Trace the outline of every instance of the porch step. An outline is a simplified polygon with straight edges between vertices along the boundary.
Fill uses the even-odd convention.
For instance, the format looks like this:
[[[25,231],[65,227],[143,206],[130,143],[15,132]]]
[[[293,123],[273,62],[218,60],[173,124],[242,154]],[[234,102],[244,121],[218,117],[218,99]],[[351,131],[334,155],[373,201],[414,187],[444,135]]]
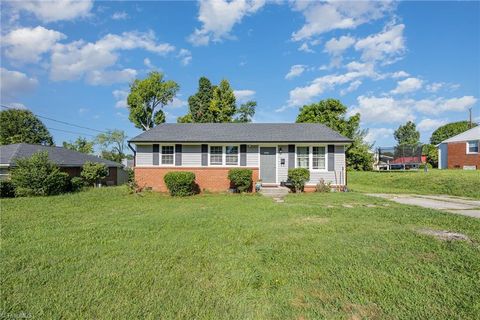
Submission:
[[[285,187],[282,187],[278,186],[276,187],[265,187],[261,188],[259,192],[263,195],[268,197],[277,198],[282,198],[288,194],[289,193],[289,189]]]

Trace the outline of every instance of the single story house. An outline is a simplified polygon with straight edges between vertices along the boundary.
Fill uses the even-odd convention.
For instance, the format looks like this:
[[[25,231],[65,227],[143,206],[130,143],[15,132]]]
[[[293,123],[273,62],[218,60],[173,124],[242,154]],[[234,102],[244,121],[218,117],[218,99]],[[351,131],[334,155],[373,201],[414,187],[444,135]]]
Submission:
[[[160,124],[128,141],[136,145],[134,167],[137,184],[158,191],[167,191],[163,178],[165,174],[171,171],[189,171],[195,173],[200,190],[225,191],[229,189],[228,171],[232,168],[248,168],[252,170],[254,183],[260,178],[263,186],[276,186],[287,183],[288,169],[302,167],[310,170],[310,180],[305,187],[306,191],[313,190],[320,179],[337,187],[346,186],[346,172],[345,149],[352,141],[322,124],[304,123],[280,123],[276,124],[258,123],[211,123],[175,124]]]
[[[438,157],[439,169],[480,169],[480,154],[479,150],[480,144],[480,126],[477,126],[443,141],[437,146],[438,150]]]
[[[101,163],[105,164],[109,170],[109,174],[104,183],[108,185],[116,185],[126,182],[127,178],[126,172],[122,169],[122,165],[119,163],[100,158],[96,156],[78,152],[61,147],[22,143],[6,145],[0,146],[0,177],[5,178],[9,176],[10,169],[15,166],[16,160],[22,158],[29,158],[35,153],[44,151],[48,152],[49,160],[56,164],[64,172],[68,173],[71,177],[80,175],[83,166],[86,162]]]

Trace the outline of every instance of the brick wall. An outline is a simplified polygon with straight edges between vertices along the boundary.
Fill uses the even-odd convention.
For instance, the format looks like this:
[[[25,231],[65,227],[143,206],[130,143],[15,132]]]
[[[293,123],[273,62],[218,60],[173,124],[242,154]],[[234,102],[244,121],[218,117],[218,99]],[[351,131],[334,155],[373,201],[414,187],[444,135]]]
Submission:
[[[154,191],[166,192],[168,191],[163,180],[165,174],[172,171],[186,171],[193,172],[196,177],[196,182],[199,186],[201,191],[208,190],[208,191],[217,192],[227,191],[230,187],[230,182],[228,178],[228,171],[232,168],[198,167],[134,167],[136,183],[141,187],[151,187]],[[258,168],[240,167],[242,168],[251,169],[253,172],[253,184],[254,186],[259,176]]]
[[[461,169],[465,166],[475,166],[480,170],[480,154],[466,154],[466,142],[453,142],[448,144],[448,169]]]

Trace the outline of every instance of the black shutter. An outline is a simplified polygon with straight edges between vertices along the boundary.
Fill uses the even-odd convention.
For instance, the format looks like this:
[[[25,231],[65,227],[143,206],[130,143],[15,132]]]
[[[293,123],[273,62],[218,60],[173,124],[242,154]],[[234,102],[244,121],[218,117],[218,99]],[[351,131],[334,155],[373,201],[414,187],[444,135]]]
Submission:
[[[208,145],[206,144],[202,144],[201,147],[201,151],[202,153],[201,158],[201,162],[202,166],[208,166]]]
[[[241,145],[240,146],[240,166],[245,166],[247,165],[247,161],[246,157],[247,153],[247,145],[243,144]]]
[[[333,145],[328,145],[328,171],[334,171],[335,163],[334,164],[335,154],[335,146]]]
[[[288,145],[288,168],[290,169],[295,168],[295,145]]]
[[[182,164],[182,144],[176,144],[175,147],[175,166],[181,166]]]
[[[159,144],[153,144],[153,150],[152,148],[153,154],[153,165],[159,166]]]

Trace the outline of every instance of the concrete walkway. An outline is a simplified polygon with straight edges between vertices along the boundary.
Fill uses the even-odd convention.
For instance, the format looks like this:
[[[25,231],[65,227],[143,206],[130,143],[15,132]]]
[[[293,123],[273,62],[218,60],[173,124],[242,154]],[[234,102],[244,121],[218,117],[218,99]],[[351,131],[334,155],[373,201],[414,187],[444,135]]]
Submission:
[[[402,194],[368,194],[366,195],[387,199],[398,203],[440,210],[472,217],[480,219],[480,201],[456,197],[435,195],[424,195]]]

